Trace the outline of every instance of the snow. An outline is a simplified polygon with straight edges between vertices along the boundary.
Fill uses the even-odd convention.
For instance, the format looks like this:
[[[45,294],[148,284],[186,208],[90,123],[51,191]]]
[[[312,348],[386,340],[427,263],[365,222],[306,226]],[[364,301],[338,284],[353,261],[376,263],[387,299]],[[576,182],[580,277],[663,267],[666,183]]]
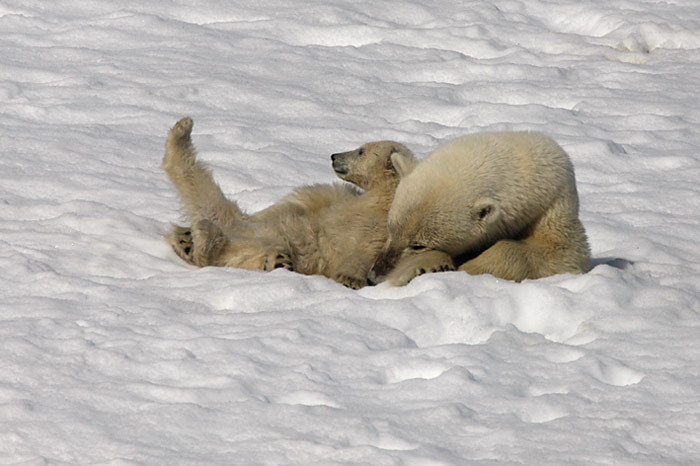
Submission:
[[[0,0],[0,267],[0,464],[33,465],[398,465],[537,464],[691,465],[700,462],[700,119],[700,5],[694,0],[521,0],[467,1],[219,0],[152,2],[99,0],[63,2]],[[453,137],[482,130],[537,130],[552,135],[569,153],[576,168],[583,220],[591,243],[595,267],[587,274],[516,283],[455,272],[422,276],[401,289],[383,285],[354,292],[322,277],[216,268],[194,269],[178,259],[160,237],[178,217],[178,198],[159,166],[168,129],[185,114],[195,119],[194,141],[226,193],[250,211],[260,210],[301,184],[335,181],[328,155],[377,139],[400,140],[422,156]]]

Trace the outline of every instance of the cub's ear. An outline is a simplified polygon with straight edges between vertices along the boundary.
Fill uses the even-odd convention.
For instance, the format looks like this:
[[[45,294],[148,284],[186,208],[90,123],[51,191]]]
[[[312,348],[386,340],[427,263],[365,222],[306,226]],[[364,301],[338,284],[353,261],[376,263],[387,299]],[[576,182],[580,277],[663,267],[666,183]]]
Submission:
[[[413,155],[400,152],[393,152],[391,155],[391,161],[400,178],[403,178],[410,174],[418,163],[418,161]]]
[[[483,198],[476,201],[473,206],[471,212],[474,220],[483,224],[490,224],[497,220],[500,215],[500,206],[495,200],[488,198]]]

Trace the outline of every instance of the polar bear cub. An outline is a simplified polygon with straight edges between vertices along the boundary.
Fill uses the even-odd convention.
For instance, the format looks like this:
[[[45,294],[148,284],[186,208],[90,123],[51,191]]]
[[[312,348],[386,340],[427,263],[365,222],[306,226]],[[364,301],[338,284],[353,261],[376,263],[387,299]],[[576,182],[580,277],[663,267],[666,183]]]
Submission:
[[[352,288],[366,286],[368,272],[387,239],[386,218],[400,178],[392,162],[392,155],[401,155],[401,162],[408,163],[414,160],[413,153],[401,144],[390,140],[368,143],[355,150],[331,155],[332,165],[338,176],[364,190],[360,190],[348,184],[326,184],[301,187],[275,204],[255,214],[244,213],[235,201],[227,199],[204,163],[196,159],[196,151],[191,140],[192,120],[186,116],[169,131],[163,163],[163,167],[182,199],[184,213],[193,227],[174,226],[167,238],[176,253],[185,261],[196,266],[225,266],[267,271],[282,267],[301,273],[324,275]]]
[[[497,277],[518,281],[563,273],[584,273],[589,269],[590,253],[585,231],[578,217],[578,197],[573,167],[568,156],[558,144],[543,134],[531,132],[478,133],[459,138],[441,146],[420,163],[397,154],[391,158],[401,177],[388,217],[388,240],[368,275],[371,282],[387,280],[396,285],[405,284],[415,276],[431,271],[457,268],[472,274],[491,274]]]

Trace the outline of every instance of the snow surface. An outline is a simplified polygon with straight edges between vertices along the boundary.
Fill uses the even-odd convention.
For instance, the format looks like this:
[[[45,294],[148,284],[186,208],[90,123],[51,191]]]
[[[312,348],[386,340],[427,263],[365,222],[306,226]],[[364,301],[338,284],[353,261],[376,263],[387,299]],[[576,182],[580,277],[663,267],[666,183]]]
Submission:
[[[0,267],[0,464],[47,465],[470,465],[474,464],[573,465],[700,465],[700,4],[695,0],[310,1],[306,0],[92,1],[0,0]],[[584,276],[559,276],[517,284],[486,276],[446,273],[423,276],[401,289],[383,285],[354,292],[322,277],[213,268],[195,269],[181,262],[159,236],[178,220],[178,198],[159,166],[167,129],[185,114],[195,119],[194,141],[225,191],[249,211],[260,210],[301,184],[334,181],[328,155],[377,139],[399,139],[422,156],[452,137],[484,130],[537,130],[550,134],[569,152],[577,171],[582,217],[591,241],[595,268]]]

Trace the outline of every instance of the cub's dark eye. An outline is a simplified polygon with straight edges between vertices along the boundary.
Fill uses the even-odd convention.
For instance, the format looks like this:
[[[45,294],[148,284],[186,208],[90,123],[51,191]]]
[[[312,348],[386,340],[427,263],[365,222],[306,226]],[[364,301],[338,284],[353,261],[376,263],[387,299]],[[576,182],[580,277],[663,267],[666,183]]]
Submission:
[[[416,251],[422,250],[426,248],[426,246],[418,244],[412,244],[410,247],[411,250]]]
[[[479,213],[479,219],[481,219],[483,220],[487,215],[491,213],[492,208],[489,206],[482,208],[480,212]]]
[[[358,153],[361,157],[362,156],[364,155],[364,150],[365,149],[361,148]]]

